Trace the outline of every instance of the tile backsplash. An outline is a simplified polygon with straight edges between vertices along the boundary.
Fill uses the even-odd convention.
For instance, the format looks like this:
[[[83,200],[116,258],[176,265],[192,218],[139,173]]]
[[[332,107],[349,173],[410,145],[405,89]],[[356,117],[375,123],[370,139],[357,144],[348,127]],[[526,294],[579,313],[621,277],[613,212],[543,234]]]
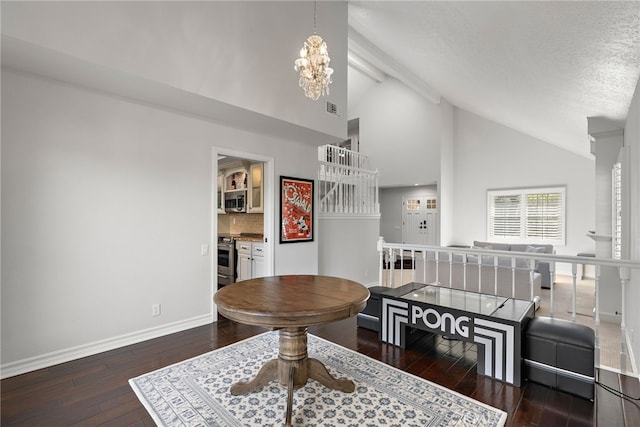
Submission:
[[[249,233],[264,234],[264,214],[230,213],[225,214],[218,214],[218,234],[232,234]]]

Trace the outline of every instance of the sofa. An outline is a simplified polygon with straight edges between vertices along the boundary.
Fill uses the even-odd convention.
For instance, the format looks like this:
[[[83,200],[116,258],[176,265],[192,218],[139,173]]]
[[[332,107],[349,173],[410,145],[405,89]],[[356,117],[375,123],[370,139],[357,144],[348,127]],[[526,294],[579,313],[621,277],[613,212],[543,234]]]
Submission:
[[[515,244],[491,242],[473,241],[473,248],[484,249],[489,249],[505,251],[530,253],[551,254],[555,253],[553,245],[547,244]],[[552,281],[549,262],[536,261],[534,271],[540,274],[541,278],[541,288],[550,289]],[[524,259],[517,259],[517,266],[523,268],[528,268],[528,261]],[[510,259],[507,259],[507,261],[510,267]],[[499,257],[499,263],[501,261]]]
[[[416,282],[433,284],[489,294],[496,294],[502,296],[525,300],[535,300],[538,309],[545,275],[550,285],[549,263],[536,262],[535,269],[532,274],[529,268],[530,262],[525,258],[516,259],[516,267],[512,269],[511,257],[498,257],[497,268],[493,256],[483,255],[479,264],[477,255],[466,255],[466,263],[463,254],[453,254],[450,261],[448,253],[440,252],[436,263],[435,252],[427,252],[426,260],[416,258],[414,278]],[[498,250],[520,252],[534,252],[533,245],[515,245],[474,241],[474,248],[488,250]],[[537,245],[536,253],[548,253],[553,250],[552,245]],[[533,283],[531,287],[531,278]]]

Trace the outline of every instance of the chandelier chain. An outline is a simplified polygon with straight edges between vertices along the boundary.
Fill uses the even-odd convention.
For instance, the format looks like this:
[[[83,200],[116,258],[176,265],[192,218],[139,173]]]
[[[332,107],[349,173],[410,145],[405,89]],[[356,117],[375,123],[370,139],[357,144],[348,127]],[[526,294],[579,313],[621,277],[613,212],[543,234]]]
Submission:
[[[303,88],[306,96],[316,101],[321,96],[329,94],[329,86],[332,82],[331,77],[333,70],[329,65],[330,61],[327,46],[323,39],[317,33],[317,2],[314,0],[314,31],[313,35],[309,36],[300,51],[300,57],[294,62],[294,68],[299,74],[299,86]]]

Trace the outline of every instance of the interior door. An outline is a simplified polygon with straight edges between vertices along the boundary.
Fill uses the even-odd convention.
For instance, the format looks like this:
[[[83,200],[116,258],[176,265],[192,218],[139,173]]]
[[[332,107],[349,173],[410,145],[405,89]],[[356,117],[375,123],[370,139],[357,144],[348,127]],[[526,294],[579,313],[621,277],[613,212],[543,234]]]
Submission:
[[[436,220],[437,210],[436,199],[431,196],[412,196],[410,197],[403,197],[403,222],[402,235],[404,244],[429,245],[436,245]]]

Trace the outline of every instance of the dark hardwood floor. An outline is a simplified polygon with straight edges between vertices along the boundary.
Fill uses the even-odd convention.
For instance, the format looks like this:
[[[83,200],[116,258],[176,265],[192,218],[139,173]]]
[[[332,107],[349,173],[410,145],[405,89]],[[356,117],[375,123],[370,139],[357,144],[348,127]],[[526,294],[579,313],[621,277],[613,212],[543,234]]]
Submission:
[[[129,386],[128,379],[142,374],[201,354],[262,332],[262,328],[240,325],[222,318],[218,322],[208,325],[2,380],[1,384],[1,423],[2,427],[17,426],[153,426],[153,422]],[[600,387],[596,391],[596,400],[592,402],[533,383],[527,383],[520,389],[476,374],[476,346],[433,336],[424,337],[405,350],[379,342],[375,332],[356,327],[354,318],[332,324],[310,328],[310,333],[317,335],[506,411],[508,415],[507,426],[640,426],[640,408],[638,403],[622,399]],[[598,371],[599,380],[614,388],[635,396],[640,396],[640,386],[637,378],[623,377],[609,371]]]

